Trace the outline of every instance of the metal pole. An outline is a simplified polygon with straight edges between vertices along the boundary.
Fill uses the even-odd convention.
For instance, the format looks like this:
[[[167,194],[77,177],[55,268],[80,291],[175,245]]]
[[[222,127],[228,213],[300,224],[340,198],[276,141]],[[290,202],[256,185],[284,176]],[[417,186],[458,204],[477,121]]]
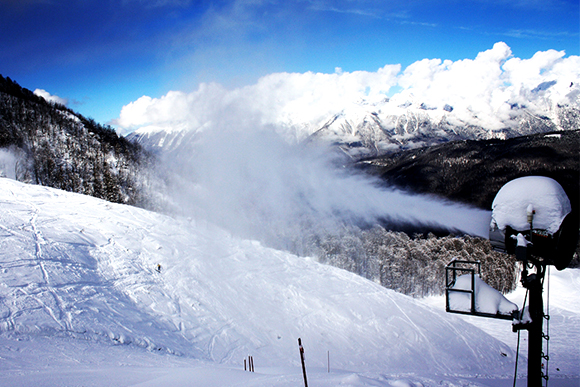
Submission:
[[[543,378],[542,362],[543,328],[543,312],[542,281],[546,267],[536,263],[536,273],[528,275],[526,282],[529,290],[529,307],[530,317],[532,321],[528,329],[528,387],[541,387]]]
[[[476,312],[476,298],[475,279],[474,280],[475,275],[474,270],[472,270],[471,273],[471,312],[474,313]]]
[[[299,337],[298,340],[300,355],[303,373],[305,387],[308,387],[306,372],[305,366],[304,353],[304,349],[302,345],[301,340]]]

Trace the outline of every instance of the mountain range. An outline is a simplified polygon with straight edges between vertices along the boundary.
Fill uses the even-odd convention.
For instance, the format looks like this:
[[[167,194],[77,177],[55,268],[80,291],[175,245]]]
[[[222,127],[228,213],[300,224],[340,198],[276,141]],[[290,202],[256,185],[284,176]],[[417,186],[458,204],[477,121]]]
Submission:
[[[369,98],[335,107],[334,112],[317,115],[314,119],[308,113],[301,118],[299,112],[291,118],[281,113],[267,120],[267,124],[290,143],[312,143],[330,145],[356,161],[364,158],[381,156],[407,149],[422,148],[451,141],[472,140],[505,139],[534,134],[578,129],[580,125],[580,101],[578,97],[578,86],[571,82],[567,102],[557,102],[547,93],[556,82],[539,84],[531,93],[527,102],[505,102],[497,112],[487,106],[489,117],[480,117],[481,113],[466,107],[455,107],[448,104],[431,106],[411,95],[377,100]],[[212,129],[213,121],[201,121],[197,126],[186,123],[170,127],[159,127],[147,126],[136,130],[127,136],[149,149],[177,152],[189,143],[196,140],[202,132]]]

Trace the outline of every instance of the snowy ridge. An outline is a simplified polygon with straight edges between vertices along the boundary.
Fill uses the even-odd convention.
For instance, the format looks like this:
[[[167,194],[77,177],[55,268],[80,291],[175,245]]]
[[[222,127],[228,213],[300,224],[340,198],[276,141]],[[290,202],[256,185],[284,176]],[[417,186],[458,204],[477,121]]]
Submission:
[[[561,124],[558,117],[568,114],[577,115],[577,109],[563,106],[556,106],[550,109],[551,118],[544,116],[539,117],[526,109],[515,108],[509,119],[502,122],[504,126],[497,128],[486,127],[483,123],[474,124],[475,116],[470,120],[445,110],[453,107],[430,108],[421,103],[408,102],[396,107],[389,106],[389,101],[376,105],[367,105],[355,106],[336,116],[326,124],[311,135],[311,139],[334,144],[354,159],[385,154],[396,150],[428,146],[448,141],[465,140],[477,140],[498,138],[503,139],[538,133],[569,129],[576,126],[567,123]]]
[[[475,117],[468,119],[451,111],[451,106],[429,109],[422,103],[407,102],[403,105],[391,106],[395,103],[387,99],[377,103],[353,103],[339,111],[319,118],[312,122],[301,122],[297,119],[286,121],[282,118],[269,124],[275,126],[278,133],[290,143],[307,141],[333,145],[355,160],[366,157],[383,155],[397,150],[429,146],[449,141],[466,140],[503,139],[539,133],[575,129],[579,123],[580,111],[577,106],[551,106],[539,115],[524,108],[514,106],[510,116],[502,122],[503,126],[496,128],[485,127],[485,123],[474,123]],[[202,128],[179,125],[180,129],[170,126],[163,127],[151,126],[141,128],[128,135],[128,139],[135,141],[148,149],[174,152],[188,146],[188,141],[195,141],[201,132],[212,127],[210,123]]]
[[[471,375],[486,374],[509,375],[514,355],[508,347],[461,320],[347,272],[283,252],[266,248],[255,242],[235,239],[210,225],[175,219],[127,206],[113,204],[88,197],[2,179],[0,183],[1,222],[0,327],[3,337],[68,337],[108,345],[120,344],[200,360],[239,365],[246,354],[252,354],[260,366],[278,367],[297,366],[296,339],[300,336],[308,348],[308,362],[311,367],[325,367],[328,350],[332,355],[333,368],[400,373]],[[161,273],[155,270],[156,264],[161,264]]]

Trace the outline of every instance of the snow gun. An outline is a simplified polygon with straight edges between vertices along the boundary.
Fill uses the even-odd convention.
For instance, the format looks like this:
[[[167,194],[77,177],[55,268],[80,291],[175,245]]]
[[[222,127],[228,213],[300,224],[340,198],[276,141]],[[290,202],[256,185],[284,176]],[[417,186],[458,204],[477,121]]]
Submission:
[[[551,178],[539,176],[529,176],[513,180],[504,185],[497,194],[492,204],[492,218],[490,226],[490,240],[494,249],[510,254],[515,254],[516,260],[522,262],[521,282],[529,299],[528,306],[523,306],[519,314],[512,322],[513,332],[528,331],[528,387],[541,387],[543,382],[549,379],[545,365],[549,360],[549,355],[543,351],[543,340],[549,340],[549,331],[544,333],[543,320],[549,321],[549,310],[544,314],[543,291],[544,279],[547,267],[553,264],[559,271],[567,268],[571,262],[578,240],[578,223],[577,214],[572,212],[570,201],[561,185]]]
[[[542,265],[553,265],[559,270],[565,269],[571,263],[578,239],[578,223],[577,214],[572,213],[570,201],[561,185],[551,178],[540,176],[529,176],[513,180],[504,185],[498,192],[492,204],[492,218],[490,226],[489,238],[494,249],[507,254],[515,254],[518,261],[528,261],[533,257],[542,261]]]
[[[528,387],[542,387],[542,381],[548,380],[547,369],[543,365],[549,361],[549,355],[543,352],[543,340],[549,340],[549,331],[546,335],[543,330],[543,319],[549,321],[549,310],[545,315],[542,295],[546,269],[550,264],[561,270],[567,268],[572,260],[578,241],[578,214],[572,211],[570,200],[561,185],[551,178],[539,176],[529,176],[510,181],[499,190],[493,202],[489,238],[494,250],[509,254],[515,254],[516,260],[522,263],[521,282],[526,291],[526,299],[521,309],[509,301],[499,292],[483,282],[479,276],[481,263],[477,262],[453,260],[446,267],[446,312],[512,320],[512,330],[518,333],[522,330],[528,330]],[[528,306],[524,304],[529,295]]]

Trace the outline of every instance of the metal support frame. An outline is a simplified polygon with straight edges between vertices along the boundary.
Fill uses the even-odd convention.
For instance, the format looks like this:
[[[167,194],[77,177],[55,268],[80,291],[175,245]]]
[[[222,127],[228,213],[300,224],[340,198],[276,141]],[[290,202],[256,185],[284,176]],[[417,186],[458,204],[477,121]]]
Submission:
[[[528,387],[542,387],[543,380],[548,378],[543,372],[542,361],[549,358],[543,352],[543,321],[544,317],[543,304],[543,281],[546,270],[546,261],[531,258],[526,247],[518,246],[516,250],[516,260],[523,262],[522,276],[521,280],[522,284],[529,291],[529,313],[531,322],[514,324],[513,331],[528,330]],[[520,312],[517,311],[510,315],[484,313],[476,311],[475,294],[475,274],[480,275],[481,265],[479,261],[452,260],[446,267],[446,289],[446,312],[499,319],[513,320],[518,318]],[[449,295],[453,292],[468,293],[471,298],[470,311],[460,310],[454,310],[450,309]],[[471,274],[471,289],[453,289],[458,276],[457,272]],[[532,264],[535,268],[535,273],[528,273],[528,264]]]
[[[466,261],[453,259],[446,267],[446,312],[465,314],[475,314],[475,267],[477,267],[477,274],[479,275],[481,271],[481,265],[479,261]],[[470,294],[471,306],[470,312],[465,311],[451,310],[449,303],[449,294],[452,292],[457,292]],[[463,272],[471,274],[471,288],[467,290],[465,289],[453,289],[457,278],[457,272]]]
[[[543,352],[543,321],[544,317],[543,304],[543,281],[546,270],[546,262],[530,258],[526,247],[522,247],[518,246],[516,253],[516,259],[523,261],[523,266],[521,282],[524,288],[528,289],[529,297],[529,315],[532,322],[512,325],[514,332],[520,330],[528,330],[528,387],[542,387],[543,380],[549,377],[543,373],[542,363],[544,359],[547,359]],[[528,274],[528,262],[535,266],[536,272]]]
[[[458,260],[454,259],[446,265],[446,286],[445,290],[446,298],[446,312],[461,314],[498,319],[513,320],[514,316],[513,314],[508,315],[487,313],[477,311],[476,308],[475,285],[475,274],[480,275],[481,271],[481,263],[478,261],[472,261]],[[470,311],[460,310],[451,310],[449,302],[449,295],[454,292],[470,294]],[[453,289],[457,278],[457,272],[463,272],[471,275],[471,285],[470,289]]]

